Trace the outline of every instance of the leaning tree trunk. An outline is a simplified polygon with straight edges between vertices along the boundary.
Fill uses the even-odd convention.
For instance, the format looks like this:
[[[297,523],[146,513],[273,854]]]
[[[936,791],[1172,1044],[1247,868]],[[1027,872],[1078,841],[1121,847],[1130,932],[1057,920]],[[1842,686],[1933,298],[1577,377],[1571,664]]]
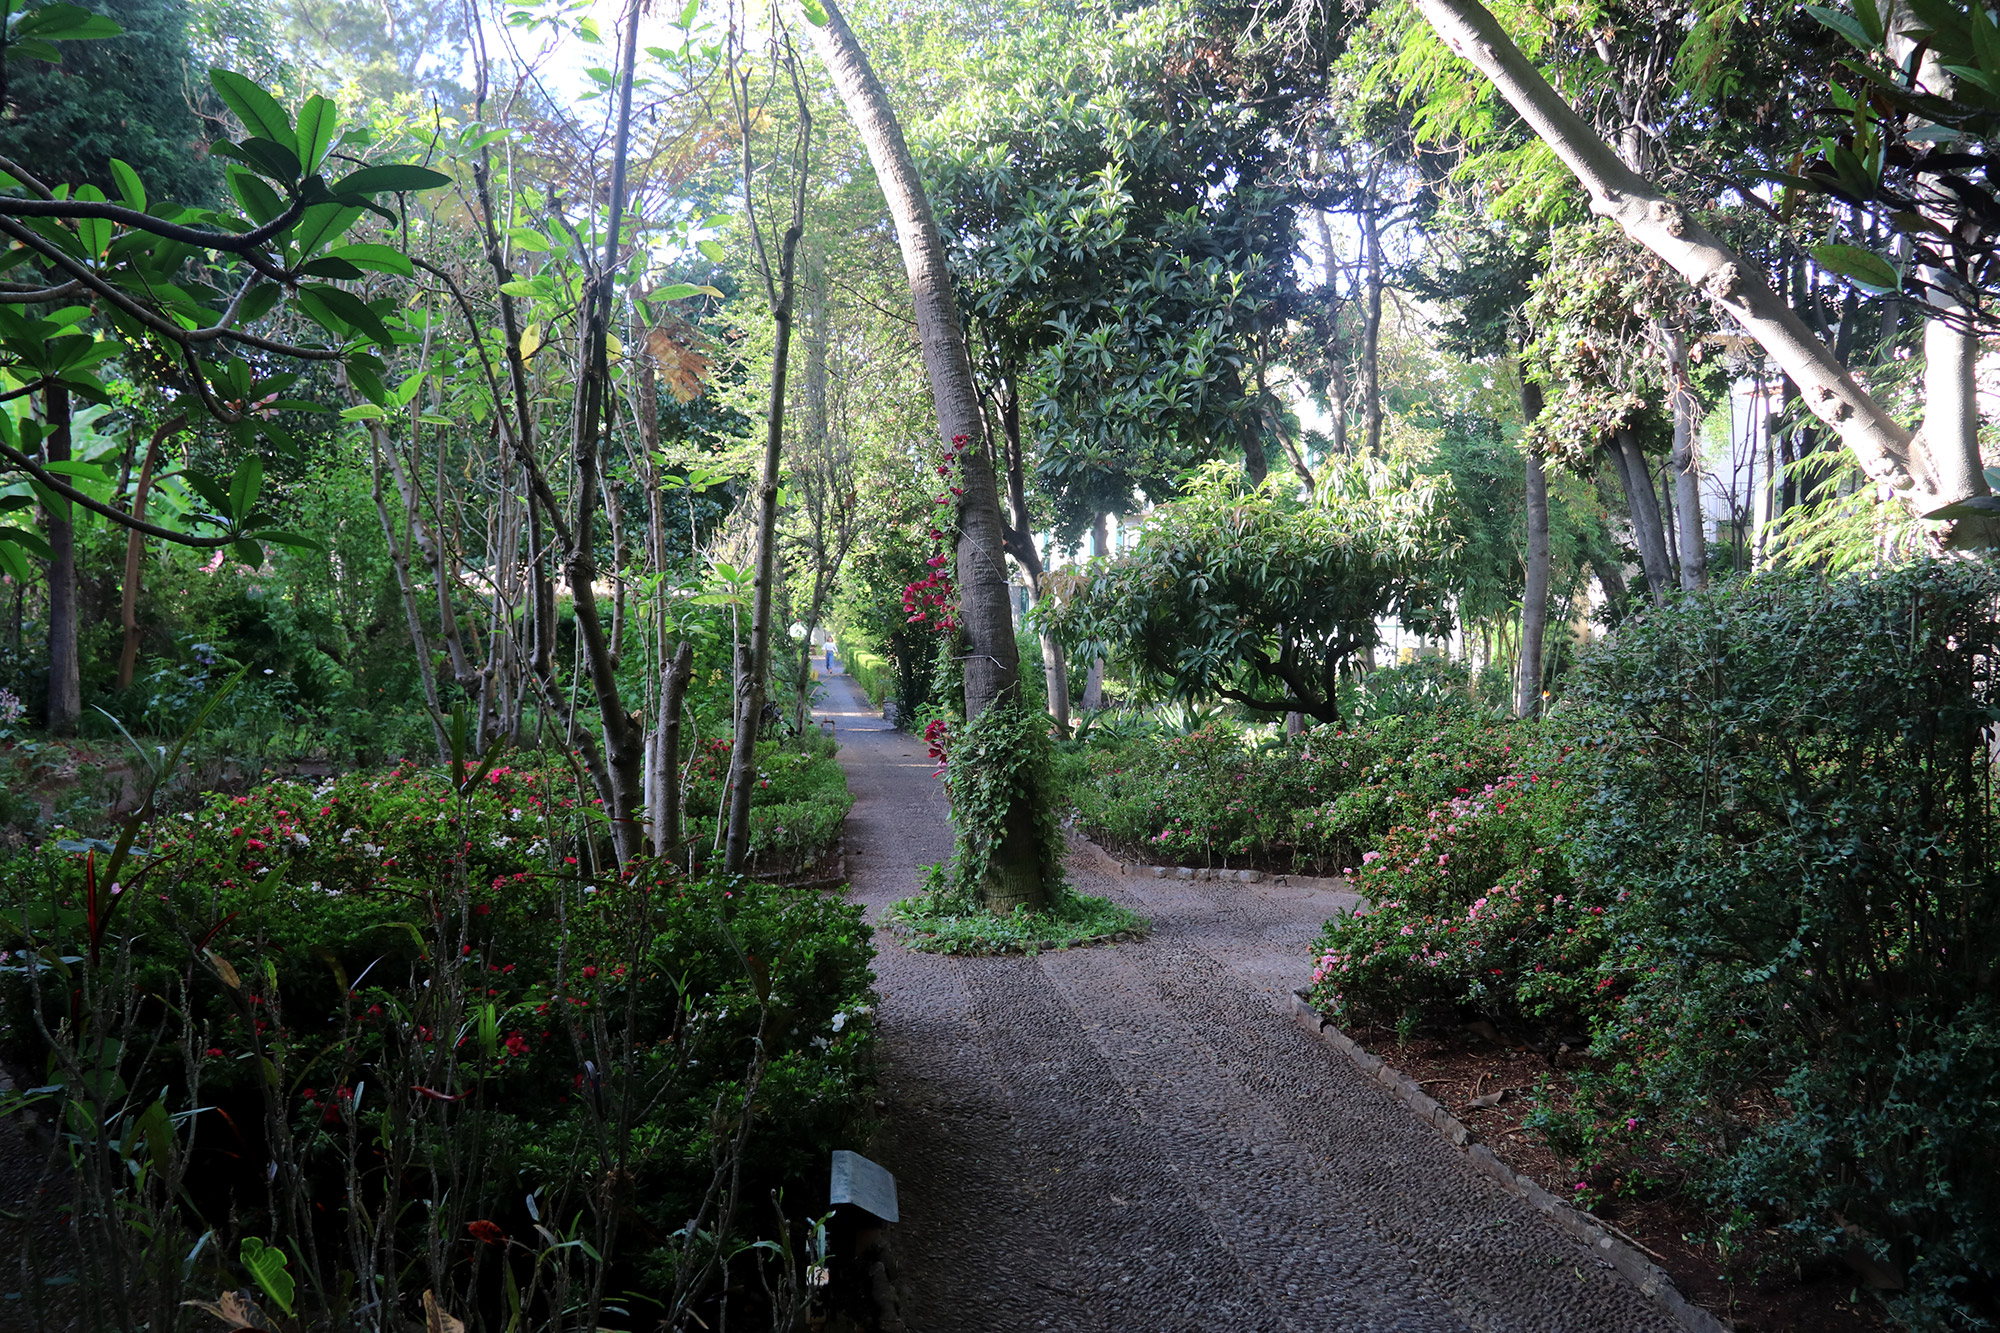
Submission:
[[[1547,478],[1541,451],[1531,443],[1525,451],[1525,511],[1527,530],[1524,595],[1517,672],[1516,715],[1526,718],[1539,716],[1551,562]],[[1523,378],[1520,393],[1525,419],[1532,426],[1543,406],[1541,386]]]
[[[1963,432],[1940,438],[1914,438],[1854,378],[1790,307],[1776,297],[1757,271],[1648,180],[1629,168],[1548,83],[1478,0],[1417,0],[1418,8],[1450,49],[1479,69],[1587,190],[1593,211],[1616,220],[1630,238],[1670,264],[1692,285],[1731,314],[1800,388],[1810,409],[1833,429],[1871,478],[1890,487],[1916,514],[1923,515],[1989,492],[1975,453],[1971,455]]]
[[[1017,693],[1019,664],[1003,552],[1003,534],[994,467],[943,246],[919,174],[883,87],[834,0],[823,0],[826,23],[809,27],[814,46],[825,63],[866,148],[895,223],[910,283],[918,333],[942,436],[948,442],[963,438],[957,579],[967,645],[964,706],[967,720],[977,718],[988,706]],[[1007,826],[991,856],[983,896],[994,911],[1040,906],[1047,901],[1033,829],[1033,802],[1046,798],[1041,792],[1011,807]]]
[[[52,736],[76,735],[80,718],[80,664],[78,654],[78,604],[73,521],[69,502],[60,500],[47,510],[47,540],[52,553],[49,562],[48,678],[46,702],[47,729]],[[71,452],[71,416],[68,389],[59,383],[49,383],[43,392],[46,421],[45,458],[49,464],[68,464]]]

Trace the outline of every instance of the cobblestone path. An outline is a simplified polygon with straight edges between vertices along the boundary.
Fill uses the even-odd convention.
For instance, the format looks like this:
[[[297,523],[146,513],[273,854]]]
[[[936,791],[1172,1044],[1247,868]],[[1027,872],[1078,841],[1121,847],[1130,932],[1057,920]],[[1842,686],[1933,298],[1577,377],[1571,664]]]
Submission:
[[[1619,1277],[1531,1209],[1478,1174],[1428,1128],[1280,1009],[1287,991],[1304,980],[1309,943],[1343,896],[1296,887],[1126,878],[1089,848],[1071,859],[1074,883],[1146,912],[1154,933],[1140,943],[1028,956],[958,959],[910,952],[878,936],[886,1166],[897,1174],[902,1222],[895,1230],[905,1317],[911,1333],[1005,1333],[1043,1328],[1114,1333],[1373,1333],[1377,1330],[1508,1330],[1523,1333],[1668,1333],[1674,1326]],[[853,891],[871,915],[916,889],[922,867],[949,852],[945,804],[920,741],[886,727],[844,674],[825,680],[856,805],[846,835]]]

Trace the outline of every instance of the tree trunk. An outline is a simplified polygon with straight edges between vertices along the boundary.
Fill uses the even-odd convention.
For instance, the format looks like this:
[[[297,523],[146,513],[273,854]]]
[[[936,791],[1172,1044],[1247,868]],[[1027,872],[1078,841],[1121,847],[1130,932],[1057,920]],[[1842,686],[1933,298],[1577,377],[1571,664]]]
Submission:
[[[655,761],[647,798],[655,856],[666,857],[678,855],[682,838],[680,754],[683,703],[693,668],[692,644],[684,640],[679,643],[669,665],[662,672],[654,754]]]
[[[137,601],[141,588],[145,536],[135,528],[128,531],[124,578],[121,590],[121,621],[123,636],[117,682],[120,691],[130,688],[135,675],[137,658],[142,636],[137,617]],[[133,496],[131,512],[136,519],[144,520],[152,480],[165,438],[183,428],[185,417],[177,415],[159,426],[152,434],[140,470]]]
[[[792,334],[796,249],[802,230],[802,206],[780,241],[779,269],[772,311],[775,335],[762,474],[759,485],[755,575],[750,639],[738,659],[738,710],[728,779],[729,803],[723,865],[726,872],[741,873],[747,860],[750,805],[756,771],[756,746],[768,689],[778,500],[789,353]],[[750,158],[745,142],[746,190]],[[801,131],[801,144],[808,142],[809,125]],[[799,197],[803,203],[803,161]]]
[[[1040,601],[1046,569],[1034,541],[1032,520],[1025,493],[1025,465],[1019,425],[1019,397],[1010,375],[1002,387],[999,414],[1005,442],[1008,497],[1013,522],[1008,548],[1027,575],[1032,599]],[[1050,632],[1040,635],[1048,710],[1058,735],[1068,738],[1071,728],[1066,657],[1062,645]]]
[[[599,271],[586,282],[581,374],[576,390],[573,449],[576,462],[576,519],[567,563],[577,628],[590,680],[597,697],[603,743],[603,763],[593,767],[602,787],[615,853],[621,864],[642,853],[639,818],[643,797],[643,735],[637,716],[626,711],[618,685],[615,663],[596,600],[594,526],[603,432],[612,399],[607,343],[626,195],[626,169],[639,4],[633,0],[625,14],[619,78],[619,101],[613,145],[604,255]]]
[[[1701,499],[1698,442],[1697,400],[1684,382],[1687,362],[1682,339],[1676,334],[1667,368],[1674,434],[1671,460],[1680,562],[1680,587],[1692,591],[1706,586],[1706,541]]]
[[[1624,493],[1651,600],[1655,606],[1662,605],[1674,579],[1667,551],[1662,517],[1650,470],[1634,432],[1620,428],[1606,447]]]
[[[964,708],[968,721],[1016,691],[1019,665],[1003,553],[1003,529],[992,460],[943,246],[914,162],[882,86],[834,0],[823,0],[827,22],[808,29],[867,150],[894,220],[910,283],[918,332],[942,436],[947,442],[963,438],[957,579],[967,646]],[[1008,827],[991,856],[983,897],[994,911],[1041,907],[1048,900],[1033,834],[1034,804],[1046,796],[1036,791],[1012,806]]]
[[[78,595],[74,545],[74,526],[69,502],[61,501],[46,510],[48,541],[52,553],[49,562],[48,677],[46,703],[47,729],[52,736],[75,736],[80,718],[80,664],[78,656]],[[45,413],[45,460],[49,463],[69,463],[71,456],[71,409],[67,387],[51,382],[42,390]]]
[[[1890,487],[1919,515],[1989,492],[1975,459],[1964,458],[1963,441],[1918,441],[1866,391],[1793,311],[1775,296],[1753,267],[1712,235],[1675,202],[1625,164],[1542,77],[1477,0],[1418,0],[1418,7],[1449,48],[1481,70],[1588,191],[1593,211],[1617,220],[1628,236],[1669,263],[1700,291],[1728,311],[1802,389],[1809,407],[1837,433],[1870,477]]]
[[[1380,456],[1383,418],[1380,383],[1380,334],[1383,304],[1384,281],[1379,218],[1375,212],[1374,195],[1380,172],[1379,161],[1371,167],[1367,188],[1369,203],[1360,212],[1366,274],[1362,358],[1362,401],[1365,449],[1370,457]]]
[[[1100,711],[1103,707],[1102,690],[1105,662],[1100,656],[1092,660],[1087,672],[1081,705],[1083,711],[1089,713]],[[1091,554],[1094,559],[1103,559],[1108,553],[1108,535],[1105,515],[1100,513],[1094,517],[1091,533]]]
[[[1525,452],[1525,512],[1527,531],[1524,592],[1516,684],[1516,715],[1525,718],[1539,716],[1551,563],[1547,479],[1541,451],[1531,446]],[[1541,386],[1523,377],[1520,394],[1525,419],[1531,426],[1544,406]]]

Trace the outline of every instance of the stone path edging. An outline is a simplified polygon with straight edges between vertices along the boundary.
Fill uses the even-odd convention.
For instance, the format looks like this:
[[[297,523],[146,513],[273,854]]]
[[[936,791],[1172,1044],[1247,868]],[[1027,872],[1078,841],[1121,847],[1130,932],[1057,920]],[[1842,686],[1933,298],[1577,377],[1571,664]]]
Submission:
[[[1594,1254],[1626,1277],[1646,1297],[1691,1333],[1733,1333],[1732,1327],[1707,1310],[1685,1300],[1666,1273],[1634,1247],[1610,1232],[1598,1219],[1554,1196],[1536,1181],[1506,1165],[1460,1121],[1409,1078],[1336,1028],[1301,992],[1293,992],[1290,1005],[1295,1018],[1387,1090],[1467,1157],[1475,1168],[1550,1218],[1559,1228],[1589,1246]]]
[[[1077,839],[1094,847],[1116,866],[1120,875],[1171,879],[1254,883],[1269,882],[1274,884],[1340,892],[1350,891],[1345,880],[1335,877],[1317,877],[1286,873],[1279,874],[1251,869],[1232,870],[1207,867],[1167,866],[1125,860],[1080,833],[1074,833]]]

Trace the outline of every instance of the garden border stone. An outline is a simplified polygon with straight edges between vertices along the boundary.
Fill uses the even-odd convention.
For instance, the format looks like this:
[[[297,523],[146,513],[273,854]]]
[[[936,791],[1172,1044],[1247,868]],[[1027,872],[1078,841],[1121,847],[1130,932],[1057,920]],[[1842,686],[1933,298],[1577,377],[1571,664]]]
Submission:
[[[1096,849],[1115,865],[1119,875],[1187,880],[1253,883],[1267,882],[1277,885],[1350,893],[1346,880],[1336,877],[1317,877],[1286,873],[1281,874],[1251,869],[1236,869],[1158,865],[1124,860],[1080,833],[1075,837]]]
[[[1336,1026],[1299,990],[1289,995],[1293,1018],[1329,1045],[1348,1057],[1362,1072],[1389,1091],[1450,1144],[1461,1151],[1476,1169],[1550,1218],[1563,1231],[1587,1245],[1599,1260],[1618,1271],[1652,1302],[1691,1333],[1733,1333],[1731,1326],[1709,1311],[1684,1299],[1664,1270],[1612,1232],[1600,1220],[1549,1193],[1539,1182],[1510,1168],[1453,1115],[1404,1074],[1364,1048]]]

